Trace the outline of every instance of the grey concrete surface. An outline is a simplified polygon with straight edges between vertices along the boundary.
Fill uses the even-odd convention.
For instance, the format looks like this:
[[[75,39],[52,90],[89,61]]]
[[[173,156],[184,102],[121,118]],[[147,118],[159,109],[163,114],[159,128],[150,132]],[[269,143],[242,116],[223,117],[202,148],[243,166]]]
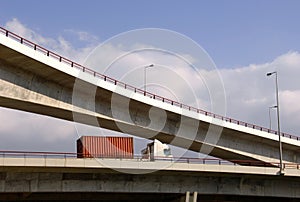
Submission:
[[[202,195],[228,195],[241,196],[264,197],[282,197],[288,199],[294,198],[295,199],[300,198],[300,178],[288,176],[236,173],[233,168],[231,172],[210,172],[203,170],[199,171],[191,170],[182,170],[162,169],[155,172],[148,173],[132,174],[114,170],[106,167],[81,167],[73,163],[68,164],[64,167],[60,167],[58,163],[56,166],[42,166],[37,164],[29,166],[17,166],[7,165],[0,168],[0,194],[19,193],[109,193],[113,195],[113,193],[141,194],[147,196],[147,194],[166,194],[170,196],[180,196],[178,200],[185,196],[187,192],[193,193],[197,192],[197,198],[201,198]],[[39,158],[35,163],[42,161]],[[136,166],[135,170],[141,169]],[[123,167],[123,171],[128,170]],[[79,162],[84,160],[77,159]],[[237,166],[241,168],[246,166]]]

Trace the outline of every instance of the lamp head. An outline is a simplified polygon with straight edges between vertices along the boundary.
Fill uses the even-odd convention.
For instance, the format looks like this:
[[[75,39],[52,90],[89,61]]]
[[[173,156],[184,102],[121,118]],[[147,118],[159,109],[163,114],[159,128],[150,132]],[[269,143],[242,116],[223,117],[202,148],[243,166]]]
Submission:
[[[273,72],[269,72],[265,75],[270,76],[273,74],[277,74],[277,72],[275,71]]]

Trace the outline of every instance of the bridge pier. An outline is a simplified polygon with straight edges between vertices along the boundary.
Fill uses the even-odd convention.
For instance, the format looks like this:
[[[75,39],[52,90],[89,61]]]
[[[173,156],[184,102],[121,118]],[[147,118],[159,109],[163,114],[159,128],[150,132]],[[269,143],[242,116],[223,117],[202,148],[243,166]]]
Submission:
[[[185,195],[186,196],[182,196],[180,200],[180,202],[197,202],[197,198],[198,194],[197,192],[190,193],[188,190]]]

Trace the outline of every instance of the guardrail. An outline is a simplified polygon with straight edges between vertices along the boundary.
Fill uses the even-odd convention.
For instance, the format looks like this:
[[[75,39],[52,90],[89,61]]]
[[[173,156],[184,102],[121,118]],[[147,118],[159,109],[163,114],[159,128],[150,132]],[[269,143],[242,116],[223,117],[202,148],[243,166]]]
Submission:
[[[106,157],[108,156],[99,156],[99,154],[91,155],[96,157],[90,158],[77,158],[78,154],[80,157],[80,153],[62,152],[53,152],[19,151],[0,151],[0,158],[37,158],[48,159],[46,158],[53,159],[97,159],[102,160],[106,159],[125,160],[123,161],[130,160],[134,160],[142,162],[157,161],[163,161],[173,163],[185,163],[192,164],[215,165],[225,165],[244,166],[248,166],[271,167],[279,167],[280,163],[278,162],[265,162],[253,160],[224,160],[216,158],[202,158],[180,157],[170,157],[154,156],[154,158],[150,158],[145,156],[139,155],[133,155],[132,158],[128,158],[128,156],[123,157],[118,155],[118,157],[114,156]],[[283,169],[300,169],[300,164],[296,163],[283,163]]]
[[[277,135],[277,131],[273,130],[263,127],[237,120],[219,115],[200,109],[187,105],[178,102],[143,90],[122,82],[107,76],[99,73],[93,70],[79,64],[59,55],[22,37],[5,29],[5,28],[0,27],[0,33],[7,37],[19,42],[24,45],[29,47],[41,53],[57,60],[74,68],[77,68],[84,72],[85,72],[103,80],[114,84],[124,88],[151,98],[176,106],[181,108],[208,116],[214,118],[239,125],[247,127]],[[291,139],[300,140],[300,137],[281,132],[281,137],[286,137]]]

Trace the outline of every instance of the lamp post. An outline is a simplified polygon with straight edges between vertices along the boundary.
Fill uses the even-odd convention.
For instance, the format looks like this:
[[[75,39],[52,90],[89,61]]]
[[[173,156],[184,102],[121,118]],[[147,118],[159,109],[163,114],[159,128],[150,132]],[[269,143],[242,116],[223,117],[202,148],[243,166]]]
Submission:
[[[270,106],[269,109],[269,128],[271,131],[272,127],[271,114],[271,109],[276,108],[278,107],[276,106]]]
[[[280,175],[284,174],[283,172],[282,155],[282,144],[281,139],[280,124],[279,107],[279,101],[278,84],[278,80],[277,71],[273,71],[275,72],[271,72],[267,73],[267,76],[271,76],[271,75],[275,74],[276,78],[275,76],[276,92],[276,97],[277,107],[276,105],[277,111],[277,125],[278,129],[279,145],[279,151],[280,169],[279,173]]]
[[[144,66],[144,90],[146,93],[146,76],[147,78],[146,71],[147,69],[154,66],[153,64],[149,64],[151,65]]]

